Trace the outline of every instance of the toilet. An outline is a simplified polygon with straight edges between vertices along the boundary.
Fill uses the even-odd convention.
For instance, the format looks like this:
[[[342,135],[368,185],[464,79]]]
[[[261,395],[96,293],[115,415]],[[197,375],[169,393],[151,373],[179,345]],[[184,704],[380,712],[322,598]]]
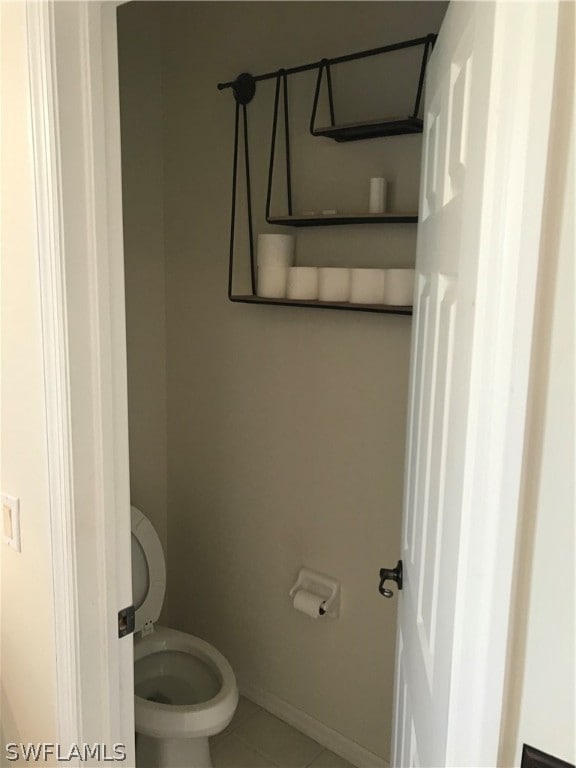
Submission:
[[[223,730],[231,720],[238,704],[238,691],[234,672],[224,656],[207,642],[186,633],[155,625],[160,614],[164,598],[166,581],[165,561],[160,541],[151,523],[139,509],[131,506],[132,543],[132,574],[135,615],[134,664],[134,689],[137,768],[212,768],[208,738]]]

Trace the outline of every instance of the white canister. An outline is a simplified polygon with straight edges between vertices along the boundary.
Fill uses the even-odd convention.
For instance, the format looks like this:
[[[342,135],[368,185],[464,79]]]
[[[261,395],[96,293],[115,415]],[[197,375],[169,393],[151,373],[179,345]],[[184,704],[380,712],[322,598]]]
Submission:
[[[294,264],[295,244],[295,237],[292,235],[280,234],[258,234],[257,262],[258,266],[267,267],[290,267]]]
[[[315,267],[298,267],[290,267],[288,271],[287,296],[289,299],[310,300],[316,300],[318,297],[318,269]]]
[[[383,213],[386,211],[387,196],[386,195],[386,179],[381,177],[370,178],[369,203],[369,212],[374,214]]]
[[[413,301],[415,269],[400,268],[398,269],[385,269],[384,303],[390,305],[401,306],[412,305]]]
[[[346,268],[337,268],[327,267],[318,269],[318,300],[328,302],[348,302],[350,293],[350,269]]]
[[[350,280],[350,302],[360,304],[384,304],[384,293],[385,273],[384,269],[362,268],[351,269]]]
[[[262,297],[269,298],[286,298],[288,273],[288,267],[270,266],[259,266],[258,271],[257,294]]]

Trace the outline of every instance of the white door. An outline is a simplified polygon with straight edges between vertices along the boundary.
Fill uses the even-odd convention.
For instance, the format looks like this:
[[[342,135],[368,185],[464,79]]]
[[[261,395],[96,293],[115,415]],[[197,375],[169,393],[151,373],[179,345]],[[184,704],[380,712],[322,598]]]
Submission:
[[[554,61],[556,4],[451,3],[428,68],[408,426],[408,442],[401,555],[404,567],[404,585],[399,597],[393,766],[496,766],[510,595],[534,293]]]

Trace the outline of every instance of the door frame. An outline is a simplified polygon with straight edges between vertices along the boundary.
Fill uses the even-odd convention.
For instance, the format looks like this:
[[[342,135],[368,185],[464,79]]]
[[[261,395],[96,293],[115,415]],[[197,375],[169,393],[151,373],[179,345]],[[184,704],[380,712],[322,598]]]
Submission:
[[[55,603],[59,740],[63,743],[90,742],[126,743],[128,765],[134,765],[132,638],[117,638],[116,612],[131,603],[131,588],[125,577],[130,561],[128,439],[119,98],[116,9],[120,2],[38,3],[27,0],[28,34],[45,366]],[[474,503],[467,508],[468,540],[482,544],[466,553],[466,567],[459,573],[461,609],[472,617],[459,640],[461,650],[467,640],[476,644],[480,666],[465,678],[467,688],[454,694],[479,705],[479,724],[468,752],[496,755],[503,695],[510,597],[526,411],[542,202],[526,207],[517,191],[533,168],[533,155],[515,156],[506,188],[501,191],[499,210],[507,210],[523,236],[514,243],[504,270],[499,312],[485,313],[486,325],[475,340],[481,355],[495,362],[495,384],[512,383],[514,390],[505,402],[487,392],[484,424],[474,424],[483,455],[498,457],[498,467],[507,471],[496,493],[484,499],[482,516]],[[478,626],[478,586],[483,554],[493,552],[490,562],[504,563],[506,590],[499,591],[500,572],[489,572],[480,604],[484,631],[471,639],[471,629]],[[546,159],[548,143],[547,123],[541,131],[526,127],[525,140],[541,161]],[[505,324],[506,333],[495,334],[495,320]],[[496,675],[487,681],[485,672],[496,663]],[[532,99],[531,110],[541,112],[542,106]]]
[[[65,751],[72,744],[106,744],[109,761],[115,744],[125,745],[126,765],[134,765],[133,637],[118,638],[118,611],[132,604],[126,353],[121,179],[120,126],[116,15],[117,2],[63,2],[26,0],[28,58],[44,372],[55,624],[57,739]]]

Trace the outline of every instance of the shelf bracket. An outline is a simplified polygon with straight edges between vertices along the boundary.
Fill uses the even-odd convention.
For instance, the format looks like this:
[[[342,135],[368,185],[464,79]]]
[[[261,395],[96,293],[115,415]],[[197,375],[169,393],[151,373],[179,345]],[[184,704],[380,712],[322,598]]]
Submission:
[[[335,116],[333,94],[332,81],[329,60],[323,59],[320,63],[316,84],[312,111],[309,130],[313,136],[317,136],[315,125],[324,69],[326,71],[329,110],[330,114],[331,127],[335,126]]]
[[[251,102],[256,92],[256,80],[250,73],[241,73],[236,79],[232,85],[233,94],[237,103],[245,106]]]
[[[272,195],[278,119],[279,113],[280,89],[282,84],[283,90],[284,132],[285,145],[286,188],[288,215],[291,216],[293,211],[292,204],[291,167],[290,142],[289,117],[289,104],[287,74],[285,70],[281,69],[277,73],[274,105],[271,141],[265,216],[269,223],[271,217],[270,212]]]
[[[242,109],[242,116],[244,147],[244,159],[246,187],[249,246],[250,260],[251,282],[252,293],[256,294],[256,272],[254,256],[254,244],[252,214],[252,204],[250,170],[248,123],[246,104],[236,97],[233,161],[232,190],[230,235],[229,254],[228,297],[232,297],[233,291],[234,251],[236,216],[236,205],[240,124],[240,109]],[[236,83],[243,77],[252,77],[248,75],[240,75],[237,79]]]

